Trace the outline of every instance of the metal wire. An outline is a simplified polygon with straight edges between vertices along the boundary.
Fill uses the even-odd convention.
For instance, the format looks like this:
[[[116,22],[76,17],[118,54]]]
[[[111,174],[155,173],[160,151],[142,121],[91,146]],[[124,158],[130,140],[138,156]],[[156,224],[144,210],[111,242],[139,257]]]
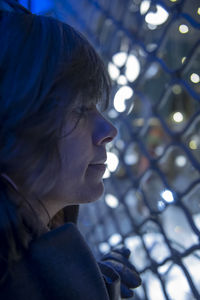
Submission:
[[[110,172],[110,176],[104,180],[106,193],[99,201],[82,207],[79,226],[98,259],[105,252],[122,243],[127,245],[133,253],[131,259],[143,277],[143,285],[135,292],[137,299],[157,300],[168,299],[185,300],[200,299],[198,270],[200,266],[200,204],[199,200],[200,180],[199,176],[200,166],[200,104],[200,41],[199,37],[200,23],[200,1],[183,0],[171,1],[114,0],[110,1],[98,0],[60,1],[56,0],[54,9],[47,15],[53,15],[82,31],[101,54],[107,64],[112,63],[119,74],[113,78],[113,104],[110,108],[108,115],[119,129],[119,136],[107,150],[120,158],[116,172]],[[124,102],[125,109],[119,113],[115,106],[115,98],[118,91],[125,86],[131,88],[134,94]],[[139,62],[140,71],[134,80],[128,80],[127,70],[128,58],[135,56]],[[154,23],[159,10],[163,9],[167,20],[156,25],[147,20],[154,12]],[[125,53],[126,59],[120,67],[114,61],[114,54]],[[115,200],[113,206],[106,200],[112,195]],[[120,75],[126,78],[126,83],[119,83]],[[142,10],[145,1],[148,8]],[[112,117],[113,108],[117,117]]]

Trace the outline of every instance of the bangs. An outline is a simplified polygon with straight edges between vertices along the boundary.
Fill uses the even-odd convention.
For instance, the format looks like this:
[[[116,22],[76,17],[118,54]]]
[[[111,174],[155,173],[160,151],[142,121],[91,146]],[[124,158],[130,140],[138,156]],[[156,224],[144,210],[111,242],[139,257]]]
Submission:
[[[80,84],[84,87],[81,90],[83,97],[83,104],[87,104],[89,106],[92,104],[98,105],[98,106],[101,111],[105,111],[108,107],[110,100],[110,96],[111,82],[109,76],[105,67],[102,61],[96,52],[91,48],[90,47],[89,52],[91,52],[89,57],[85,53],[86,67],[83,71],[85,74],[85,78],[83,75],[83,82]]]
[[[66,60],[64,62],[64,71],[63,75],[70,86],[70,93],[73,97],[72,101],[75,99],[79,99],[79,104],[89,105],[93,104],[97,105],[101,111],[105,111],[109,107],[110,97],[111,81],[107,70],[102,60],[98,54],[86,39],[78,32],[68,25],[64,23],[64,36],[63,41],[64,45],[64,52],[69,46],[69,42],[71,45],[71,59],[69,62],[69,53],[68,51]],[[69,35],[69,30],[71,31]],[[77,97],[79,95],[82,97]],[[69,40],[70,35],[71,39]]]

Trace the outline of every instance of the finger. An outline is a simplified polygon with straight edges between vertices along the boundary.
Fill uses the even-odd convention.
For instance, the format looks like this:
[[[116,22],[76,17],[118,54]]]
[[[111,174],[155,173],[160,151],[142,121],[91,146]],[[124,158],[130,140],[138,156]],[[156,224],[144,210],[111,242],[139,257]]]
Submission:
[[[123,266],[119,272],[120,278],[121,278],[121,282],[128,286],[130,288],[136,288],[141,285],[142,281],[139,275],[135,272],[131,270],[125,266]]]
[[[120,288],[121,292],[121,297],[124,298],[129,298],[133,297],[134,293],[134,292],[127,287],[127,286],[122,283],[121,284]]]
[[[111,252],[107,254],[104,257],[103,255],[102,261],[109,260],[114,260],[120,262],[124,265],[125,265],[129,268],[134,271],[138,274],[139,274],[137,270],[129,261],[129,260],[122,255],[120,253],[111,251]]]
[[[121,254],[128,259],[131,253],[131,252],[128,248],[124,247],[120,247],[122,248],[115,248],[111,251],[116,252],[120,254]]]
[[[138,276],[135,272],[123,271],[121,274],[121,282],[123,282],[125,284],[130,288],[136,288],[140,286],[142,282],[142,281],[140,277],[141,276]]]
[[[121,263],[114,260],[110,260],[106,261],[106,263],[116,270],[120,277],[121,281],[122,282],[127,286],[131,288],[135,288],[141,285],[141,279],[139,275],[135,271],[131,270],[127,267]]]

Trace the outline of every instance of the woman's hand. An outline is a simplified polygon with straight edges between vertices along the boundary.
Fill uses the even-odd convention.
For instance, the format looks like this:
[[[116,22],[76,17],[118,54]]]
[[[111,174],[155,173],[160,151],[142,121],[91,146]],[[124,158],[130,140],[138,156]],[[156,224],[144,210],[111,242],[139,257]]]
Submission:
[[[134,293],[131,289],[133,289],[141,285],[141,279],[138,272],[128,259],[131,253],[129,249],[125,247],[120,248],[122,249],[115,249],[110,252],[102,257],[101,262],[112,268],[119,274],[121,281],[121,287],[120,285],[121,293],[121,297],[124,298],[128,298],[132,297]]]

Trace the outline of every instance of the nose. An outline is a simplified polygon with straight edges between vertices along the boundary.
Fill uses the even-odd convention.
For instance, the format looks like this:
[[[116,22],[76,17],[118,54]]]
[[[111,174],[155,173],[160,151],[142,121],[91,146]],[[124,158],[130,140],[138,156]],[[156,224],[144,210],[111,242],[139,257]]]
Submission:
[[[116,136],[118,132],[117,129],[112,123],[102,116],[101,115],[101,119],[99,122],[93,135],[93,142],[97,145],[104,145],[112,141]]]

